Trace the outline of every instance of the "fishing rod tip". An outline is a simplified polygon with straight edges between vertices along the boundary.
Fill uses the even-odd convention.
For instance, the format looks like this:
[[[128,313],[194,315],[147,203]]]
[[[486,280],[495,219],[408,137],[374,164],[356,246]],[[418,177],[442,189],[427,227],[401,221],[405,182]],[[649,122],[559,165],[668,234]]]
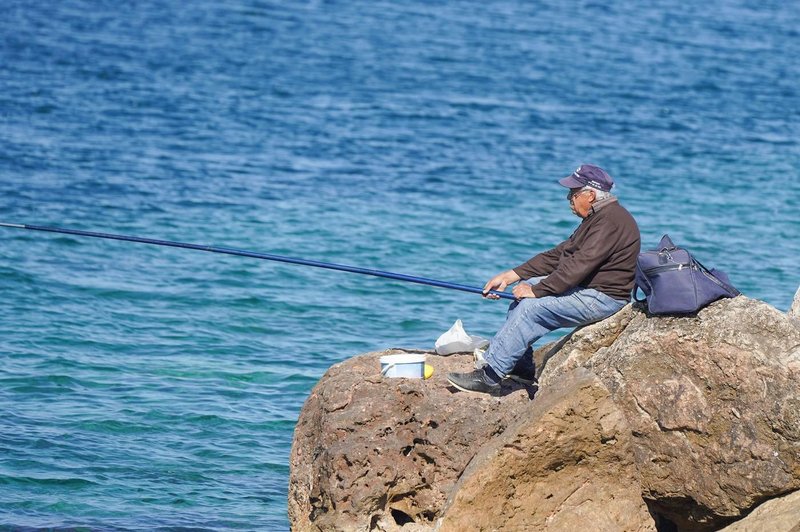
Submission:
[[[4,222],[0,222],[0,226],[5,227],[21,228],[25,228],[25,225],[21,224],[8,223]]]

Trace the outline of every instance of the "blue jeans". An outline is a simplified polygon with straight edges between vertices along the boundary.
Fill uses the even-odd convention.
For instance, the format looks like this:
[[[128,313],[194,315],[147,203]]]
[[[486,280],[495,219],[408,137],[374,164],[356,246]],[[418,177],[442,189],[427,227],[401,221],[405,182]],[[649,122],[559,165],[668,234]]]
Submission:
[[[510,306],[505,323],[492,339],[484,357],[486,361],[499,376],[506,377],[511,373],[517,363],[522,359],[533,343],[546,334],[556,329],[564,327],[576,327],[601,320],[621,310],[629,302],[615,299],[594,289],[584,288],[576,288],[561,295],[538,298],[526,298],[513,302]]]

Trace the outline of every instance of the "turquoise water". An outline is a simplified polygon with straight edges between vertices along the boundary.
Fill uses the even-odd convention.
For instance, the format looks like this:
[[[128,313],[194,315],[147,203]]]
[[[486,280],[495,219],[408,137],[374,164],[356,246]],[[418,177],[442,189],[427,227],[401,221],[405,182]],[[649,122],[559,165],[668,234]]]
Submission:
[[[555,181],[584,161],[604,165],[618,180],[618,194],[640,223],[646,247],[653,247],[664,232],[691,249],[705,265],[722,268],[743,292],[786,311],[798,286],[800,129],[800,7],[795,3],[716,0],[696,5],[664,0],[645,7],[633,2],[224,2],[28,2],[5,0],[0,24],[0,220],[185,241],[338,262],[475,285],[566,237],[577,223]],[[295,420],[312,387],[330,365],[357,353],[396,346],[427,347],[459,317],[471,333],[489,336],[503,320],[505,304],[458,292],[336,272],[169,248],[0,229],[0,413],[0,527],[27,529],[175,530],[285,529],[289,452]]]

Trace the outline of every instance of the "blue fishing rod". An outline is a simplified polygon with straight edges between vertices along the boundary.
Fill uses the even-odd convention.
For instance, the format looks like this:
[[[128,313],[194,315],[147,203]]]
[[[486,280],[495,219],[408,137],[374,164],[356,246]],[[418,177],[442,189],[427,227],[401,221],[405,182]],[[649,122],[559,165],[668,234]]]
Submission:
[[[229,248],[200,245],[196,244],[123,235],[44,226],[0,222],[0,227],[5,227],[71,235],[134,242],[162,246],[181,248],[281,262],[315,267],[381,277],[431,286],[482,294],[482,288],[458,284],[426,278],[378,270],[325,262]],[[489,292],[502,298],[514,300],[514,295],[493,290]]]

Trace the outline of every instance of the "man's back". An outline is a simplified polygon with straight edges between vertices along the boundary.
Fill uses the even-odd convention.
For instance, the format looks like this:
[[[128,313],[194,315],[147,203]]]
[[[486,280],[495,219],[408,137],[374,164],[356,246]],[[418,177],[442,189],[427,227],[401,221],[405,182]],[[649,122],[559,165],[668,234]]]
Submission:
[[[591,212],[568,239],[552,249],[538,255],[514,269],[523,279],[542,276],[548,276],[532,288],[537,297],[560,294],[577,286],[596,289],[615,299],[629,299],[633,288],[635,266],[640,248],[640,234],[637,224],[630,213],[613,197],[595,203]]]

